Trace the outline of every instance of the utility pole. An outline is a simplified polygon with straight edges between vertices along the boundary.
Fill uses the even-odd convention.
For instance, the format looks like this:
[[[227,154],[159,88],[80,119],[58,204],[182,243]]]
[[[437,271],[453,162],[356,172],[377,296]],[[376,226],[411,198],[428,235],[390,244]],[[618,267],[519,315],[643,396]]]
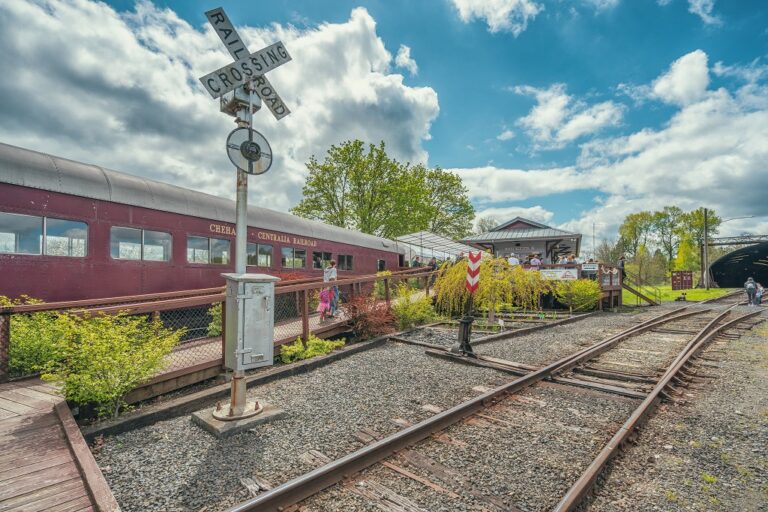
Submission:
[[[703,268],[704,274],[703,278],[705,287],[708,291],[710,285],[709,281],[708,260],[708,209],[705,207],[703,212],[704,218],[704,232],[703,255]]]

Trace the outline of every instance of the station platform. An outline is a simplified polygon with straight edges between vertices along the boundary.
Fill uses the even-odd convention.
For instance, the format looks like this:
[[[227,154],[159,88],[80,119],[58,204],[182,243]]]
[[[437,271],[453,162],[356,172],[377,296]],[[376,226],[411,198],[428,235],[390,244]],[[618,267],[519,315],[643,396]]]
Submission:
[[[0,510],[36,512],[117,511],[119,507],[79,430],[67,405],[54,386],[36,379],[27,379],[22,381],[0,384]]]

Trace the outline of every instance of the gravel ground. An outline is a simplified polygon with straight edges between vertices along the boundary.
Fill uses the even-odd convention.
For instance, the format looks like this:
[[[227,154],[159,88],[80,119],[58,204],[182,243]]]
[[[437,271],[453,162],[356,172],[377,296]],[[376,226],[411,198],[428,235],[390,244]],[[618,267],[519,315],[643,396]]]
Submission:
[[[613,462],[608,478],[588,508],[592,511],[607,512],[646,510],[697,511],[768,511],[768,388],[764,385],[768,379],[768,321],[737,339],[714,343],[705,353],[706,360],[698,368],[698,374],[705,377],[691,384],[685,396],[686,403],[664,405],[655,414],[641,432],[637,443]]]
[[[470,388],[480,385],[492,387],[512,378],[489,369],[460,365],[426,356],[420,347],[392,343],[359,354],[305,374],[266,385],[248,393],[287,410],[288,417],[224,440],[219,440],[195,426],[187,416],[167,421],[108,438],[97,460],[123,511],[180,511],[219,510],[248,498],[238,478],[255,474],[277,485],[311,469],[299,456],[311,449],[319,450],[334,459],[360,447],[352,434],[362,428],[372,428],[386,435],[400,428],[390,420],[397,417],[417,421],[432,415],[421,407],[428,404],[446,408],[477,394]]]
[[[430,439],[417,445],[413,450],[458,473],[468,481],[464,484],[443,480],[435,474],[409,464],[402,454],[387,460],[460,495],[454,496],[436,491],[380,465],[365,471],[350,484],[336,486],[304,503],[307,511],[377,511],[374,503],[349,490],[358,486],[382,485],[413,502],[425,511],[503,510],[513,506],[528,511],[550,510],[637,404],[637,401],[588,391],[578,392],[558,386],[538,385],[484,411],[485,418],[473,417],[447,429],[442,441]],[[500,508],[489,507],[488,498],[493,498]]]
[[[663,305],[659,307],[633,314],[604,312],[573,323],[554,327],[522,336],[479,345],[474,349],[478,354],[495,357],[524,364],[543,366],[553,362],[586,346],[591,345],[611,335],[619,332],[676,306]]]

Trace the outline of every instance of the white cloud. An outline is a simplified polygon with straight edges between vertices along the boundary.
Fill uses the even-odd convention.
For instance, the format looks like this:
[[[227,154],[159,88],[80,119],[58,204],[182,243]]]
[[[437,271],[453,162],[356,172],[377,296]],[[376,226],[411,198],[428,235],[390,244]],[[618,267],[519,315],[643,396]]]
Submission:
[[[585,0],[586,3],[591,5],[598,10],[606,10],[611,9],[617,6],[620,2],[620,0]]]
[[[560,148],[568,143],[587,135],[593,134],[608,126],[615,126],[621,123],[624,109],[622,105],[609,101],[589,106],[567,94],[565,84],[555,84],[546,89],[540,89],[529,86],[518,86],[513,89],[516,93],[534,96],[537,103],[526,116],[519,118],[518,123],[534,141],[536,149]]]
[[[696,50],[681,57],[672,63],[667,73],[660,76],[653,82],[651,92],[652,96],[667,103],[686,105],[701,99],[706,93],[709,83],[708,58],[706,53],[701,50]]]
[[[714,8],[715,0],[688,0],[689,6],[688,11],[700,17],[705,24],[718,24],[722,23],[722,20],[712,14]]]
[[[476,215],[476,219],[487,217],[492,217],[501,222],[505,222],[519,216],[527,219],[546,224],[549,223],[555,214],[539,205],[530,207],[519,207],[515,206],[509,207],[492,207],[479,210]]]
[[[15,72],[0,75],[0,112],[0,140],[228,197],[234,197],[235,175],[223,149],[226,135],[233,127],[232,119],[218,112],[218,102],[209,97],[196,78],[232,60],[207,23],[201,32],[172,12],[141,0],[132,12],[117,12],[105,4],[86,1],[37,0],[29,2],[14,0],[0,3],[0,68]],[[276,158],[270,173],[251,181],[252,202],[284,211],[298,201],[306,170],[304,164],[312,154],[322,158],[330,145],[353,137],[372,142],[386,141],[389,154],[399,159],[425,163],[428,157],[422,145],[439,110],[437,95],[431,88],[407,87],[400,74],[390,74],[393,58],[376,32],[376,22],[364,8],[354,9],[346,22],[302,29],[276,24],[263,27],[237,27],[252,51],[282,39],[294,59],[268,76],[293,113],[278,123],[266,109],[256,115],[255,124],[271,143]],[[31,102],[9,100],[31,91],[39,91],[42,83],[45,90]]]
[[[493,33],[500,32],[510,32],[516,37],[521,33],[526,30],[529,20],[533,20],[543,9],[543,5],[531,0],[451,0],[463,22],[468,23],[475,19],[484,19],[488,26],[489,31]]]
[[[595,222],[597,239],[615,237],[619,225],[626,214],[638,211],[659,209],[667,205],[676,205],[686,210],[706,206],[714,209],[724,218],[754,214],[754,219],[730,222],[723,226],[721,235],[731,235],[746,231],[758,233],[768,225],[768,204],[765,200],[768,181],[768,86],[765,82],[768,75],[751,69],[752,65],[739,67],[715,64],[715,73],[730,73],[744,78],[747,83],[731,90],[723,88],[708,92],[705,87],[669,89],[677,92],[669,95],[682,105],[661,128],[644,128],[628,135],[591,141],[582,145],[582,153],[575,166],[530,170],[487,167],[458,170],[476,203],[483,205],[482,211],[505,207],[510,203],[559,193],[589,190],[601,194],[591,207],[560,227],[590,235]],[[563,117],[554,108],[552,117],[562,122]],[[698,60],[705,63],[708,57],[702,52]]]
[[[408,70],[412,76],[418,75],[418,66],[415,60],[410,55],[411,50],[408,46],[401,44],[398,51],[395,60],[396,67],[397,66]]]
[[[506,141],[511,139],[515,137],[515,133],[512,131],[508,129],[504,129],[503,131],[496,136],[496,139],[500,141]]]
[[[582,179],[579,173],[575,167],[527,170],[517,169],[506,169],[493,166],[472,168],[455,168],[450,171],[458,173],[469,190],[473,200],[484,203],[488,202],[493,203],[520,200],[591,187],[590,183]]]

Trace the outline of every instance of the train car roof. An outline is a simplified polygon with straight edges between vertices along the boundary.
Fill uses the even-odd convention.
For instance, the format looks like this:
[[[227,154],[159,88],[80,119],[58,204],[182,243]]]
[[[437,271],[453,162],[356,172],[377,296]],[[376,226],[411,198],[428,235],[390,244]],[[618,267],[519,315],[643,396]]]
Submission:
[[[6,144],[0,142],[0,182],[66,194],[231,223],[235,222],[235,202],[224,198],[112,170]],[[395,241],[325,224],[321,222],[304,219],[290,214],[249,205],[248,226],[285,233],[309,237],[391,252],[404,253]]]

